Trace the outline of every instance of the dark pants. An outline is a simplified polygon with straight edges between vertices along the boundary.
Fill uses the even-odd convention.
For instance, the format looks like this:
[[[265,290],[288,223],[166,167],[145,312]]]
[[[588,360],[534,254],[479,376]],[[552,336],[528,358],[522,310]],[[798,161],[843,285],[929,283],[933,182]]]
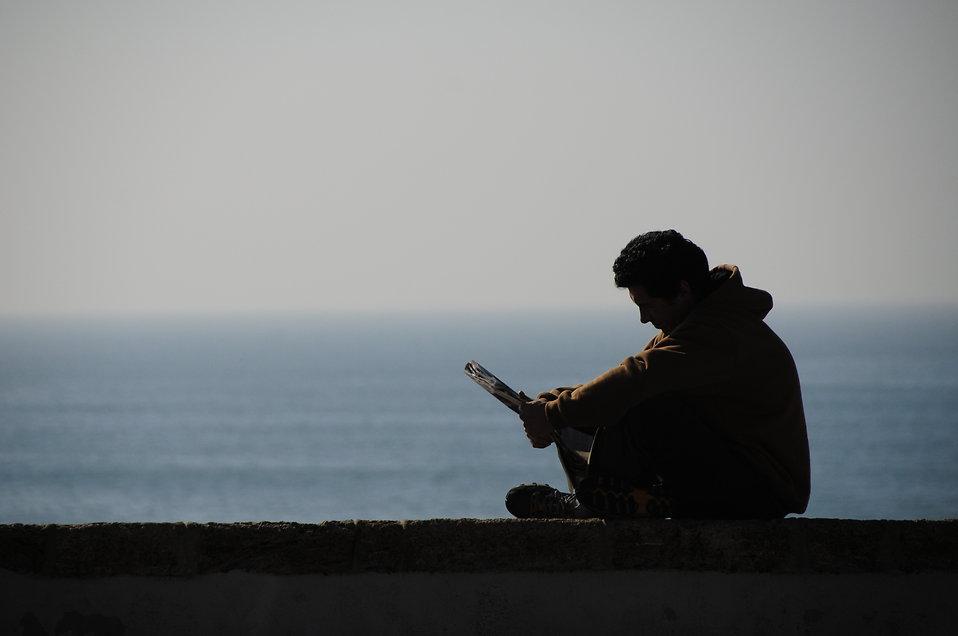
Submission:
[[[786,513],[771,491],[766,480],[752,467],[742,452],[712,429],[694,410],[678,400],[661,397],[643,403],[631,410],[620,423],[596,431],[586,473],[617,477],[639,487],[652,488],[657,482],[671,501],[674,517],[699,518],[778,518]]]

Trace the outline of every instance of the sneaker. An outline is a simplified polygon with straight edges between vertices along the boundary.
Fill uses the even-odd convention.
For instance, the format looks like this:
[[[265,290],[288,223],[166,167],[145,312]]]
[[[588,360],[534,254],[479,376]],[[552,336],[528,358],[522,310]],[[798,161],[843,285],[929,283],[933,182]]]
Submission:
[[[508,511],[517,518],[573,519],[578,518],[586,518],[594,516],[578,501],[575,494],[564,493],[548,485],[536,484],[522,484],[509,490],[506,496],[505,505]]]
[[[581,503],[603,518],[628,517],[648,517],[663,518],[671,516],[671,501],[661,493],[662,489],[659,483],[648,489],[634,486],[624,480],[614,477],[598,475],[590,475],[581,482],[577,491],[577,496]]]

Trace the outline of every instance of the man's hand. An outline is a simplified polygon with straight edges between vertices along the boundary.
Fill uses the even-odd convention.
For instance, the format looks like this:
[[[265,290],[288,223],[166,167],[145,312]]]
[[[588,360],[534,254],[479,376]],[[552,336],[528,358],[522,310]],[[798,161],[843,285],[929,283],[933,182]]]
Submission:
[[[521,391],[520,396],[524,401],[520,406],[520,417],[523,423],[526,435],[533,447],[538,448],[545,448],[552,444],[552,434],[553,430],[546,418],[545,409],[546,399],[541,399],[532,400]]]

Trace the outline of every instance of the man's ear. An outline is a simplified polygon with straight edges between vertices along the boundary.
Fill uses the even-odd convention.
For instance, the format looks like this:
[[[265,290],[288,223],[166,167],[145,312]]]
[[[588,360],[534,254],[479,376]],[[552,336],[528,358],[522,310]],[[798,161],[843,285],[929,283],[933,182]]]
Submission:
[[[689,284],[686,280],[679,280],[679,287],[677,295],[677,299],[683,299],[688,298],[693,296],[691,288]]]

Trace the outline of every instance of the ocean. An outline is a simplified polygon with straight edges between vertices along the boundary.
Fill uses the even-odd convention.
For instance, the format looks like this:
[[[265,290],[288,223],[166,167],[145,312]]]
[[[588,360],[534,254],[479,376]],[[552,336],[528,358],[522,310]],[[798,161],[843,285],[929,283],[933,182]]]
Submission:
[[[463,375],[463,363],[474,358],[508,383],[531,394],[553,386],[586,381],[642,347],[653,334],[632,309],[605,313],[571,312],[448,314],[358,314],[246,316],[4,319],[0,325],[0,522],[195,521],[394,519],[508,516],[502,502],[507,489],[522,482],[565,484],[554,450],[529,447],[517,418]],[[952,518],[958,516],[958,312],[955,308],[827,307],[777,307],[767,320],[792,349],[802,381],[812,460],[812,493],[806,516],[857,518]]]

